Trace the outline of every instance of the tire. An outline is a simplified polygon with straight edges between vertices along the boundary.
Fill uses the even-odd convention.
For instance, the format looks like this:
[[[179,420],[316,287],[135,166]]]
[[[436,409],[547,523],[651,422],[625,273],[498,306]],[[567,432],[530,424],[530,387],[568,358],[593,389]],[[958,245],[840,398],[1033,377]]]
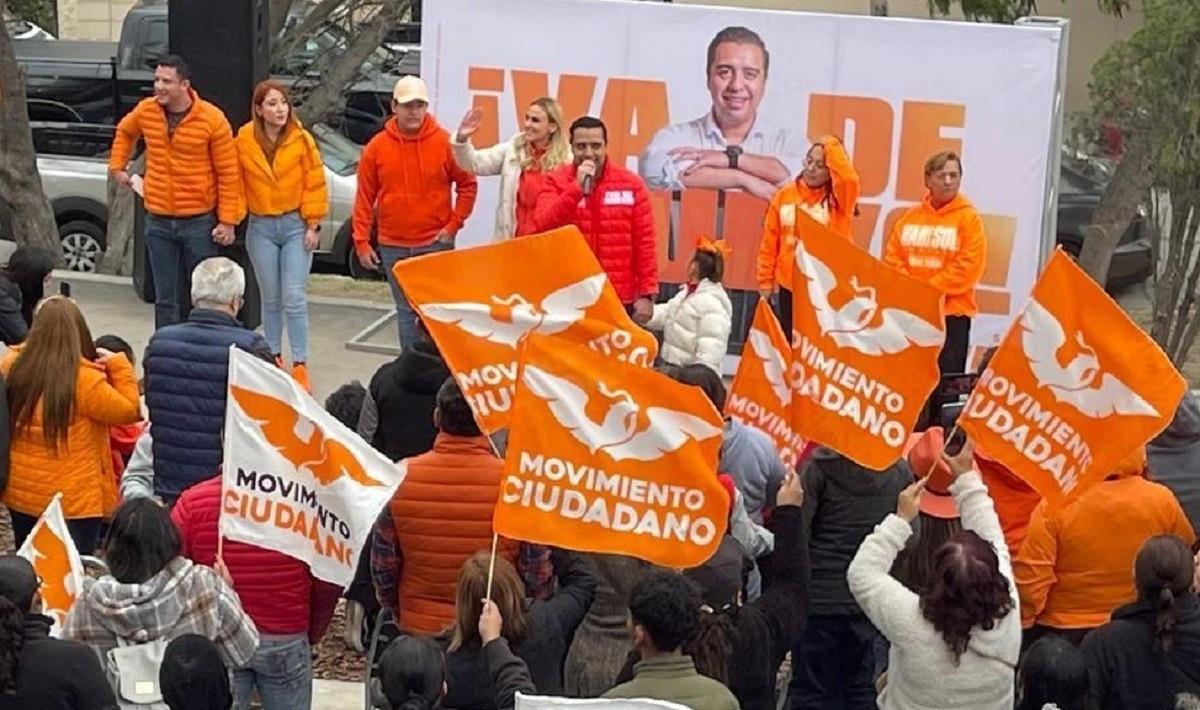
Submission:
[[[371,280],[378,281],[385,280],[385,276],[382,271],[365,269],[359,261],[353,245],[353,240],[348,238],[345,247],[345,258],[346,272],[353,280]]]
[[[71,271],[94,272],[98,262],[106,249],[106,236],[104,226],[85,220],[73,220],[60,225],[58,231],[63,250],[65,266]]]

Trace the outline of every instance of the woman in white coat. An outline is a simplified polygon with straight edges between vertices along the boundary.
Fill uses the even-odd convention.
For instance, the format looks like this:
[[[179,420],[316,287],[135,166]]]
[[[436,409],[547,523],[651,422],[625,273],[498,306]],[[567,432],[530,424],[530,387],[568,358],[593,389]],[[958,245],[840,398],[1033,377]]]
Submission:
[[[524,115],[522,132],[509,140],[477,151],[469,142],[480,126],[483,112],[479,109],[469,111],[458,128],[451,145],[456,162],[464,169],[478,176],[500,176],[501,180],[493,240],[497,242],[534,233],[531,219],[544,177],[551,171],[572,161],[568,135],[563,123],[561,110],[555,98],[543,97],[531,102]]]
[[[652,315],[644,325],[650,329],[664,332],[661,359],[668,364],[682,366],[701,363],[720,374],[722,362],[727,350],[732,324],[732,304],[722,284],[724,262],[730,247],[722,240],[714,240],[701,236],[697,242],[697,250],[688,268],[688,280],[666,304],[655,304]]]
[[[846,572],[849,588],[864,613],[890,643],[889,666],[877,706],[884,710],[931,710],[951,707],[978,710],[1010,710],[1014,702],[1014,675],[1021,644],[1019,602],[1008,549],[993,503],[978,472],[973,470],[973,448],[969,441],[956,456],[945,458],[955,479],[949,487],[960,512],[963,529],[945,542],[935,555],[934,583],[919,595],[909,590],[888,573],[913,532],[910,524],[917,515],[926,478],[911,485],[899,497],[896,514],[888,515],[863,542]]]

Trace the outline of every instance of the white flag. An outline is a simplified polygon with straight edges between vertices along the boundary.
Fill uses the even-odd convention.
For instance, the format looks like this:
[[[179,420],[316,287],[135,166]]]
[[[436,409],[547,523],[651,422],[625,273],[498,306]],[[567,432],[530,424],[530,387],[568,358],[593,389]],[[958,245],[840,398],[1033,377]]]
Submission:
[[[84,574],[82,562],[66,525],[61,506],[61,492],[54,497],[16,554],[29,560],[41,581],[39,591],[43,604],[43,613],[55,620],[50,633],[56,638],[60,636],[67,615],[81,591]]]
[[[308,563],[315,577],[344,586],[352,582],[359,555],[377,517],[404,478],[404,472],[325,411],[284,372],[235,347],[230,352],[224,448],[221,534],[228,538],[275,550]]]
[[[534,696],[517,693],[515,697],[515,710],[688,710],[687,706],[668,701],[649,699],[605,699],[601,698],[577,699],[548,696]]]

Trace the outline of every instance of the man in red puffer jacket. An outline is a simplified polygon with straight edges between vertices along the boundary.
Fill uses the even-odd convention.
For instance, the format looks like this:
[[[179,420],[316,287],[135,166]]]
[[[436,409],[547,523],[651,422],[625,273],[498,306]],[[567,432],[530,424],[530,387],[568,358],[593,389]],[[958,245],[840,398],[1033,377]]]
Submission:
[[[555,170],[548,175],[538,196],[533,218],[535,229],[544,231],[572,224],[580,229],[628,311],[650,318],[658,291],[658,272],[654,220],[645,183],[637,175],[606,160],[607,132],[604,123],[597,118],[586,116],[573,121],[570,132],[575,163]]]
[[[310,707],[312,698],[312,646],[319,642],[330,622],[340,594],[338,586],[315,579],[306,564],[284,554],[245,543],[225,540],[222,557],[243,607],[260,631],[259,647],[247,667],[234,669],[235,707],[249,707],[252,692],[257,689],[264,710],[290,710]],[[222,476],[218,475],[184,490],[170,515],[182,538],[182,555],[198,564],[212,566],[216,559],[222,488]]]

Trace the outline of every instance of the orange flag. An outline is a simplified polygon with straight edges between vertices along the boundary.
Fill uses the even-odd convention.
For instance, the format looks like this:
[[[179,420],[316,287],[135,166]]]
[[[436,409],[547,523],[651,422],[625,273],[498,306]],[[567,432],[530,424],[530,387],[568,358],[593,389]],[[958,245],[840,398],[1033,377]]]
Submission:
[[[906,441],[939,378],[938,358],[944,339],[941,291],[893,269],[798,211],[804,238],[797,242],[793,295],[793,424],[799,435],[834,449],[862,465],[880,471],[901,457]]]
[[[43,605],[43,613],[53,619],[52,636],[59,637],[67,615],[81,591],[84,572],[81,560],[68,530],[61,506],[61,492],[52,500],[16,554],[30,561],[41,582],[39,592]]]
[[[505,537],[575,550],[630,555],[665,566],[684,568],[702,564],[715,552],[725,531],[729,512],[728,495],[717,480],[716,468],[723,431],[722,418],[699,388],[682,385],[651,369],[615,362],[587,348],[555,338],[531,335],[523,346],[515,403],[522,416],[512,419],[503,481],[494,519],[495,532]]]
[[[977,384],[958,423],[993,458],[1025,480],[1054,507],[1066,503],[1109,474],[1117,464],[1168,426],[1187,387],[1184,380],[1163,352],[1085,272],[1060,250],[1055,253],[1032,291],[1030,303],[1014,323]]]
[[[726,414],[749,426],[759,429],[772,438],[783,462],[789,468],[794,466],[804,445],[803,439],[792,429],[791,414],[792,391],[788,379],[792,364],[792,352],[784,331],[765,299],[759,299],[740,362],[725,405]]]
[[[423,320],[474,411],[481,427],[488,433],[508,426],[517,369],[517,348],[528,333],[552,335],[585,345],[612,359],[649,366],[657,354],[657,340],[631,321],[606,275],[576,227],[570,226],[539,235],[397,262],[393,273]]]

